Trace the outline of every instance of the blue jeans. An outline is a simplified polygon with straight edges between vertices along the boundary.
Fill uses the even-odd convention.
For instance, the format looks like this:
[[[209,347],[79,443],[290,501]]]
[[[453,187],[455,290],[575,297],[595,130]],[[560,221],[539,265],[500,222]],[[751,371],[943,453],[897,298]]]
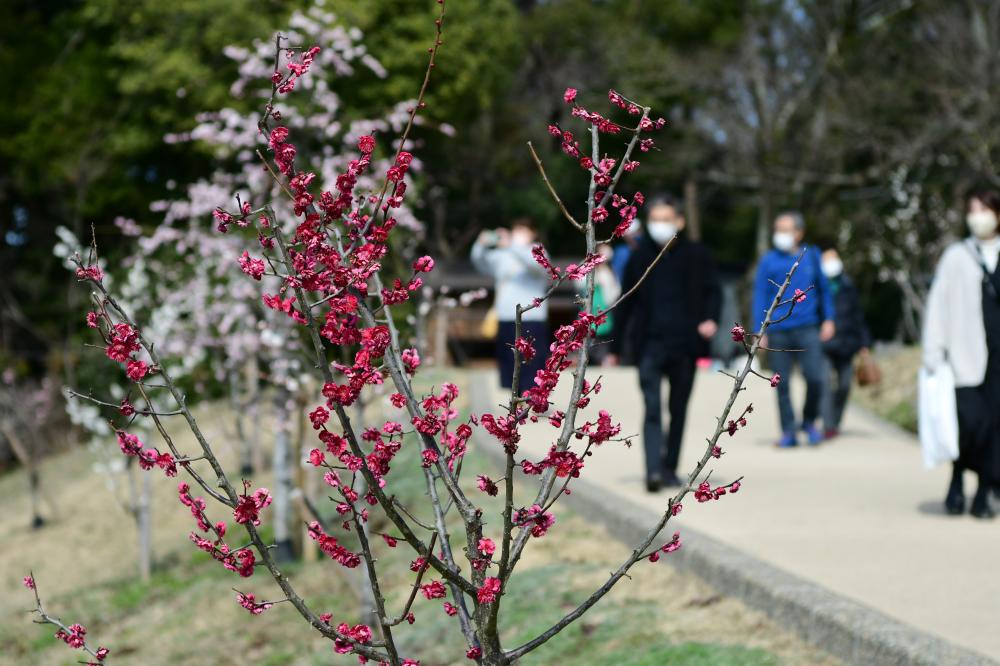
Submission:
[[[777,388],[781,428],[784,433],[796,431],[796,420],[791,400],[789,380],[795,363],[798,362],[807,385],[806,397],[802,415],[802,425],[812,424],[817,418],[822,404],[827,374],[827,367],[819,336],[819,326],[805,326],[786,330],[768,331],[769,347],[776,349],[793,349],[802,351],[789,351],[769,352],[768,359],[771,369],[781,375],[782,379]]]

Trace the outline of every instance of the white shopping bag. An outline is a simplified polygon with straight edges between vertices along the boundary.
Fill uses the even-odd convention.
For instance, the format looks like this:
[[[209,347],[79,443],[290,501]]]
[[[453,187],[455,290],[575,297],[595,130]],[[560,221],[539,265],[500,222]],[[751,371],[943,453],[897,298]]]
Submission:
[[[950,462],[958,458],[958,423],[955,390],[955,382],[953,372],[949,364],[941,363],[932,370],[925,367],[920,368],[918,376],[918,429],[925,467],[930,468],[942,463]]]

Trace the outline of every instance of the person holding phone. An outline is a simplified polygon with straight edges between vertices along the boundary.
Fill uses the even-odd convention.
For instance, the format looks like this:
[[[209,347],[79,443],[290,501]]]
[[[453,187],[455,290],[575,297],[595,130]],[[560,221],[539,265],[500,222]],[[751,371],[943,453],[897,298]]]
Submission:
[[[495,282],[494,306],[499,321],[496,340],[496,353],[501,386],[508,389],[512,387],[514,364],[513,347],[516,337],[516,309],[518,304],[525,308],[544,296],[549,286],[549,275],[532,257],[532,246],[537,242],[537,231],[533,220],[524,216],[513,221],[510,229],[500,228],[481,232],[472,246],[471,260],[476,270],[493,278]],[[544,300],[539,306],[523,313],[521,336],[533,343],[536,353],[532,359],[523,362],[519,377],[518,392],[522,393],[533,385],[536,371],[542,368],[549,342],[548,323],[548,303]]]

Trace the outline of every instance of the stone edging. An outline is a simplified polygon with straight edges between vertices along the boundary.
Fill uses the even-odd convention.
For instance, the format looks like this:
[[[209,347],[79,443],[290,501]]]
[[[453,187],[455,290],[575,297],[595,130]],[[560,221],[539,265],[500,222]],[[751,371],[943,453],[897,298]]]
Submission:
[[[880,612],[778,568],[685,525],[684,547],[662,560],[684,571],[694,573],[721,593],[734,597],[764,612],[778,624],[794,632],[808,642],[851,664],[898,666],[1000,666],[998,662],[894,619]],[[614,537],[630,546],[640,541],[660,516],[618,495],[610,502],[609,492],[581,478],[573,481],[573,492],[562,499],[577,513],[601,524]],[[475,413],[490,411],[482,391],[476,388],[476,374],[470,372],[472,408]],[[494,442],[483,442],[478,434],[474,439],[478,450],[500,464],[504,462],[502,451]]]

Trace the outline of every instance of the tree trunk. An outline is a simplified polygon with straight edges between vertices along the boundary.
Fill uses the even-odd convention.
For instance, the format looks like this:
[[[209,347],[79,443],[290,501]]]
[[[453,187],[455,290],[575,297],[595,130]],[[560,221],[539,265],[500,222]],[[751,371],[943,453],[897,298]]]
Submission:
[[[449,310],[444,304],[435,304],[432,309],[433,352],[431,353],[433,365],[437,367],[446,367],[449,363],[449,357],[447,345],[447,337],[449,321]]]
[[[44,520],[40,513],[40,476],[37,469],[36,460],[36,444],[32,441],[27,447],[17,434],[13,425],[9,426],[4,425],[0,430],[8,442],[15,456],[26,470],[28,475],[31,510],[31,525],[34,530],[44,526]]]
[[[248,404],[248,410],[250,422],[250,431],[248,439],[253,465],[258,471],[266,468],[264,456],[260,443],[261,426],[260,421],[260,400],[261,396],[260,385],[260,366],[258,357],[255,353],[248,361],[246,369],[247,376],[246,380],[249,391]]]
[[[152,524],[151,515],[152,493],[152,472],[141,473],[141,490],[136,509],[136,519],[138,531],[138,566],[140,579],[145,582],[150,581],[152,569]]]
[[[768,175],[765,170],[761,170],[761,181],[762,185],[759,194],[758,222],[757,226],[756,243],[757,258],[761,257],[767,252],[770,247],[770,239],[774,213],[773,208],[772,193],[766,184]]]
[[[684,186],[684,197],[687,237],[693,241],[702,241],[702,231],[701,222],[699,214],[698,189],[697,182],[694,178],[690,177],[686,179]]]
[[[129,459],[127,463],[127,472],[129,495],[129,502],[127,508],[134,521],[136,527],[137,541],[136,561],[140,580],[145,582],[150,580],[152,555],[151,554],[151,474],[139,472],[141,479],[137,484],[137,465],[133,464],[133,460]]]
[[[275,436],[272,461],[272,468],[274,477],[273,506],[274,535],[276,550],[276,558],[280,563],[294,560],[294,550],[291,537],[292,529],[291,523],[292,515],[292,473],[290,461],[291,443],[291,417],[289,404],[291,400],[290,391],[280,382],[275,390],[274,404],[275,410]]]
[[[245,478],[253,477],[254,469],[253,450],[244,427],[244,414],[243,399],[240,382],[240,373],[236,370],[230,370],[229,377],[230,402],[232,408],[240,460],[240,475]]]

